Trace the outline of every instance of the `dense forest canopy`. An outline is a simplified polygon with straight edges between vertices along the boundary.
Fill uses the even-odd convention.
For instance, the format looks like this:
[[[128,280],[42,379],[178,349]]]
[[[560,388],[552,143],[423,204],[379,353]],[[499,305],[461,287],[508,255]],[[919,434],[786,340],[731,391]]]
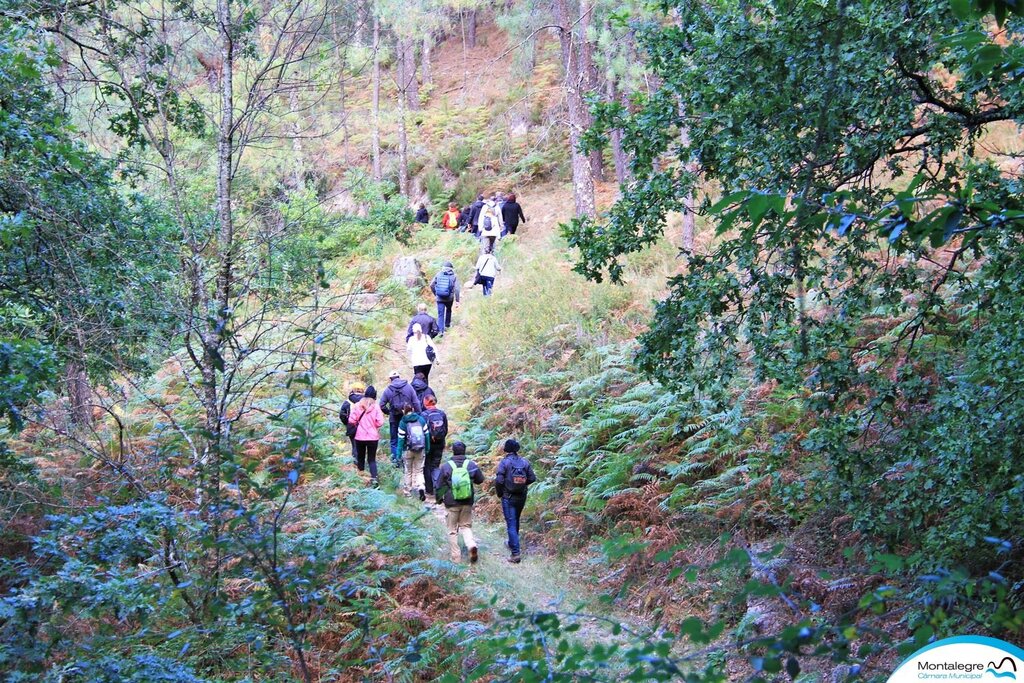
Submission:
[[[1024,13],[1014,0],[679,0],[655,4],[601,0],[227,0],[156,2],[121,0],[0,0],[0,506],[0,670],[8,681],[686,680],[884,680],[906,655],[940,638],[969,632],[1024,643],[1022,594],[1024,290],[1020,127],[1024,122]],[[404,366],[417,303],[444,299],[431,278],[451,268],[464,287],[452,328],[437,340],[432,392],[488,483],[478,487],[474,513],[483,561],[464,566],[444,555],[443,510],[405,497],[383,455],[380,481],[350,459],[346,410]],[[526,551],[498,564],[508,504],[495,479],[497,463],[521,446],[538,472],[522,521]],[[466,217],[519,198],[523,225],[493,240],[499,262],[481,296],[471,289],[489,265]],[[444,210],[464,210],[458,231],[441,224]]]

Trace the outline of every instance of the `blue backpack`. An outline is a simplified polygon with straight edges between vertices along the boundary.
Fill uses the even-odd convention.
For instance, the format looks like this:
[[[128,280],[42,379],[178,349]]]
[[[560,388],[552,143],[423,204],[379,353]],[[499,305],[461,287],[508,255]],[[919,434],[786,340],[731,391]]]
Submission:
[[[454,283],[454,275],[450,275],[446,273],[442,272],[437,275],[435,282],[435,295],[439,298],[446,299],[451,297]]]

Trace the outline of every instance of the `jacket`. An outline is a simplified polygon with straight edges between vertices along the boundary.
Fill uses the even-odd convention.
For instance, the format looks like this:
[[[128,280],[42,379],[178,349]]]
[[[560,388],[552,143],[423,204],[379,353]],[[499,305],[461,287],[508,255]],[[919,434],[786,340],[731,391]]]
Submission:
[[[405,447],[407,430],[407,425],[413,422],[419,422],[423,429],[425,437],[424,453],[430,450],[430,436],[427,421],[418,413],[413,413],[403,416],[399,423],[398,430],[398,453],[402,454],[406,451]]]
[[[426,381],[417,377],[413,379],[411,384],[422,406],[424,399],[428,396],[432,396],[436,398],[436,394],[428,385]]]
[[[397,421],[401,416],[405,405],[412,405],[415,412],[421,411],[422,407],[414,389],[406,380],[399,378],[392,381],[382,394],[380,400],[380,405],[383,412],[392,416]]]
[[[413,336],[413,326],[419,323],[424,334],[428,335],[432,338],[436,336],[440,331],[435,318],[424,312],[425,313],[418,313],[411,318],[407,328],[407,335],[406,340]]]
[[[438,301],[447,303],[453,301],[460,302],[460,284],[453,268],[447,267],[439,272],[431,281],[430,288],[435,295]],[[453,293],[448,297],[444,298],[437,295],[436,290],[437,279],[441,274],[445,274],[449,276],[453,279],[451,291]]]
[[[449,427],[446,413],[438,408],[425,409],[421,414],[427,422],[428,428],[432,432],[431,439],[432,447],[436,450],[443,450]],[[441,425],[436,429],[432,428],[435,423]]]
[[[461,216],[459,210],[455,210],[448,210],[443,213],[441,219],[441,228],[447,230],[455,230],[461,222]],[[451,227],[448,225],[449,221],[449,218],[453,218],[456,224],[457,225]]]
[[[451,460],[455,462],[456,466],[461,466],[468,458],[464,455],[459,455],[443,462],[438,472],[438,480],[435,494],[438,502],[442,501],[446,507],[452,507],[458,505],[473,504],[475,500],[475,489],[468,500],[456,501],[451,493],[452,475]],[[478,465],[474,461],[470,461],[468,467],[471,480],[476,486],[484,483],[484,476]]]
[[[501,212],[493,202],[487,202],[478,215],[477,224],[478,229],[481,235],[485,237],[499,237],[503,227],[502,216]],[[489,216],[492,218],[490,228],[485,228],[485,218]]]
[[[425,224],[429,223],[429,213],[426,208],[418,208],[415,218],[415,222]]]
[[[472,232],[476,232],[478,221],[484,202],[481,200],[476,200],[470,207],[469,216],[467,222]]]
[[[356,434],[354,438],[358,441],[379,441],[379,429],[385,422],[384,416],[379,405],[375,401],[369,409],[363,409],[356,405],[348,419],[349,424],[357,426]]]
[[[476,269],[480,276],[494,278],[501,269],[494,254],[481,254],[476,264]]]
[[[521,499],[525,499],[527,495],[526,491],[519,493],[510,493],[505,490],[506,477],[510,474],[513,468],[518,467],[525,467],[527,471],[526,480],[527,486],[536,481],[536,476],[528,460],[517,453],[508,453],[500,462],[497,468],[495,479],[495,486],[496,492],[499,497],[505,497]]]
[[[526,220],[519,202],[506,202],[501,208],[501,212],[505,227],[513,230],[517,228],[521,219],[525,224]]]
[[[415,335],[407,339],[407,347],[410,363],[413,367],[433,364],[427,354],[427,347],[433,347],[430,337],[424,334],[417,340]],[[422,408],[417,408],[417,412],[421,409]]]
[[[342,423],[347,424],[352,409],[363,397],[361,392],[350,392],[347,400],[342,405],[339,411],[339,418]]]

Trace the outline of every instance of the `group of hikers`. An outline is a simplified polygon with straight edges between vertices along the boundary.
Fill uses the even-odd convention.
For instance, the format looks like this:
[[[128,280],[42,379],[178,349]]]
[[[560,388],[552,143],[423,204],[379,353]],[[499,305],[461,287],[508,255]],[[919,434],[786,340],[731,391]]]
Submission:
[[[358,471],[370,470],[371,486],[378,487],[378,468],[376,460],[380,428],[388,422],[392,463],[403,470],[401,489],[406,496],[418,497],[421,502],[445,507],[450,557],[453,562],[461,562],[460,533],[470,564],[478,561],[478,547],[472,531],[472,517],[476,488],[485,483],[485,476],[479,465],[467,456],[465,444],[457,439],[450,444],[450,457],[445,461],[449,425],[446,413],[438,407],[437,399],[423,372],[417,372],[411,384],[395,370],[379,401],[375,387],[353,388],[339,415],[345,425]],[[520,521],[529,486],[537,480],[530,462],[521,455],[518,441],[510,437],[503,444],[504,456],[497,467],[493,482],[496,494],[500,497],[506,525],[510,564],[521,562]]]
[[[442,337],[452,324],[452,308],[460,302],[460,283],[451,261],[446,261],[429,285],[436,299],[437,317],[430,316],[426,303],[420,303],[406,330],[406,347],[413,381],[406,381],[397,370],[390,373],[389,383],[379,398],[375,387],[352,388],[339,414],[346,429],[356,467],[361,472],[369,470],[371,487],[379,484],[376,456],[379,443],[379,430],[388,423],[391,461],[403,471],[401,489],[405,495],[418,497],[421,502],[445,507],[450,554],[453,562],[461,561],[460,533],[470,564],[478,561],[478,547],[472,531],[472,516],[476,488],[485,483],[485,475],[477,463],[467,457],[465,443],[457,440],[450,444],[451,457],[445,460],[449,426],[447,414],[438,407],[438,398],[429,384],[430,372],[437,357],[433,339]],[[514,194],[504,195],[497,193],[487,200],[481,193],[474,203],[460,211],[454,203],[442,216],[442,229],[459,229],[474,234],[482,243],[473,284],[482,284],[485,297],[490,295],[500,266],[493,252],[498,239],[516,232],[520,221],[527,222]],[[509,563],[521,562],[520,523],[529,485],[537,480],[531,465],[519,452],[521,446],[513,437],[504,441],[504,456],[497,467],[492,484],[501,501],[508,537]],[[429,214],[421,203],[416,221],[429,224]]]

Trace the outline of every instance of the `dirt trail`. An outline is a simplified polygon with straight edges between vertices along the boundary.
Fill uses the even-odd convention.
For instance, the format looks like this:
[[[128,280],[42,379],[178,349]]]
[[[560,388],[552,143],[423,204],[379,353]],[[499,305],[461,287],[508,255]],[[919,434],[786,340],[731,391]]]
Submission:
[[[532,610],[582,611],[610,616],[606,607],[597,603],[597,592],[586,567],[574,566],[559,558],[531,550],[531,532],[523,532],[523,562],[514,566],[507,562],[506,535],[503,521],[489,522],[477,517],[474,521],[474,531],[480,550],[480,561],[466,570],[467,588],[484,602],[496,594],[500,606],[514,607],[520,601]],[[571,195],[565,188],[548,187],[530,194],[525,207],[529,221],[512,240],[519,244],[518,258],[512,258],[506,242],[499,242],[497,254],[503,268],[495,283],[495,292],[513,293],[520,278],[529,276],[529,267],[537,267],[538,257],[543,264],[566,264],[556,242],[558,224],[565,219],[572,206]],[[430,374],[430,385],[438,397],[440,407],[448,412],[450,420],[449,444],[465,428],[457,414],[469,412],[453,405],[459,397],[452,388],[453,380],[473,371],[478,354],[467,325],[481,306],[500,305],[498,297],[484,298],[480,287],[467,288],[465,280],[471,278],[471,273],[458,272],[462,284],[462,304],[453,312],[453,326],[437,344],[437,361]],[[423,518],[436,541],[434,558],[444,561],[448,556],[444,509],[407,498],[402,503],[431,513]],[[405,331],[404,327],[398,329],[381,361],[379,376],[386,377],[390,370],[397,368],[408,378],[411,370],[405,351]],[[455,240],[472,240],[468,235],[441,235],[436,246],[415,256],[424,264],[444,258]],[[611,640],[607,630],[592,620],[581,620],[580,638],[587,642]],[[390,469],[386,446],[382,451],[381,468]],[[486,471],[488,489],[495,473]],[[426,272],[428,282],[434,272]]]

